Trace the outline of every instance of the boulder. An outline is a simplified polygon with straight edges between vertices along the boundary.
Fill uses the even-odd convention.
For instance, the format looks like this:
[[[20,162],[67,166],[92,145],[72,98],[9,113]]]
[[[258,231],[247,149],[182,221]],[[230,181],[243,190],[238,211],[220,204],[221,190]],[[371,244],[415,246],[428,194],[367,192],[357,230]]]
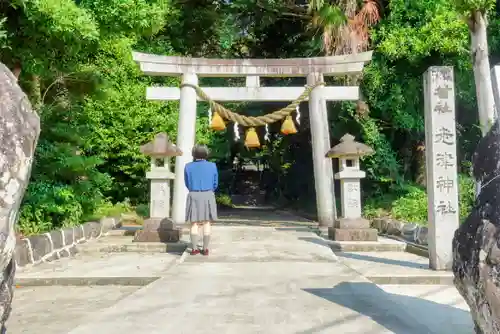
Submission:
[[[5,331],[5,325],[10,313],[13,294],[13,285],[16,265],[13,257],[16,243],[15,226],[17,222],[20,205],[27,185],[29,181],[34,153],[40,130],[40,121],[38,115],[33,112],[28,99],[17,83],[17,79],[6,66],[0,63],[0,273],[0,320],[1,332]]]
[[[460,225],[455,233],[453,241],[453,262],[454,284],[469,305],[477,333],[500,333],[500,125],[497,119],[488,134],[479,143],[473,158],[473,171],[475,179],[480,182],[482,188],[476,200],[476,204],[464,223]]]
[[[398,236],[401,235],[405,224],[403,222],[396,220],[389,220],[387,224],[387,234],[392,235]]]

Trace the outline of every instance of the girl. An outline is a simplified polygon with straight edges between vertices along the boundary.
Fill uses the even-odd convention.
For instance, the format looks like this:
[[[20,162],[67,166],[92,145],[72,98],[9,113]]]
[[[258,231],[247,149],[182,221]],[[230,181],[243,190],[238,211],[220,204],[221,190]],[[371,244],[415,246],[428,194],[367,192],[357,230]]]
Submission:
[[[203,227],[203,247],[201,253],[206,256],[209,254],[209,246],[211,231],[211,222],[217,220],[217,210],[214,192],[218,185],[218,172],[215,163],[207,161],[209,150],[205,145],[195,145],[192,151],[194,161],[189,163],[185,167],[184,174],[185,184],[189,192],[187,197],[186,210],[186,222],[191,223],[191,242],[192,246],[191,255],[195,255],[200,253],[198,248],[199,230],[201,224]]]

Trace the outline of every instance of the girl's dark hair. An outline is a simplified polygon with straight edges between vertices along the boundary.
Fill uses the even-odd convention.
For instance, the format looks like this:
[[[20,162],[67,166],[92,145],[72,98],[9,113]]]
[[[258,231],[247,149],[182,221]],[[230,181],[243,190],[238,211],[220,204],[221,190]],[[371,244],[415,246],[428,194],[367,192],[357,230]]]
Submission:
[[[194,159],[201,160],[205,160],[208,158],[209,154],[209,150],[207,146],[205,145],[200,145],[198,144],[194,146],[192,150],[192,155]]]

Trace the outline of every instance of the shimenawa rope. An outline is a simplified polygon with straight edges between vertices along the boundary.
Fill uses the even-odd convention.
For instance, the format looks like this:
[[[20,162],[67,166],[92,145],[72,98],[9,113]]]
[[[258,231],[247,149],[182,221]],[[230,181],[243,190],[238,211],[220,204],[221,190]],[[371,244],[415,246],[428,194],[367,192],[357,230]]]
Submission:
[[[212,112],[216,112],[223,118],[230,121],[235,122],[248,127],[263,126],[282,120],[288,116],[303,102],[308,98],[313,89],[326,84],[324,82],[320,82],[313,85],[306,85],[306,86],[302,94],[294,101],[285,107],[281,109],[265,115],[254,117],[241,115],[231,111],[213,100],[198,86],[186,83],[181,85],[181,87],[186,86],[194,88],[201,99],[207,101],[210,105]]]

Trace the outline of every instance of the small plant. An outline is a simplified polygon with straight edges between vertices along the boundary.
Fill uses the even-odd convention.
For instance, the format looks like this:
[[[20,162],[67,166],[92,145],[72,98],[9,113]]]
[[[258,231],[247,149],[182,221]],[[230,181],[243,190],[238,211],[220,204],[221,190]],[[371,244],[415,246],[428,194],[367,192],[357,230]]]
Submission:
[[[365,217],[369,219],[386,216],[406,222],[412,222],[422,224],[427,224],[428,219],[427,214],[427,193],[425,189],[419,186],[410,184],[404,184],[398,190],[373,198],[366,199],[363,212]],[[469,214],[473,206],[475,198],[475,183],[473,179],[468,176],[460,174],[458,179],[459,183],[459,212],[460,222],[463,222]]]
[[[136,214],[144,218],[148,218],[149,216],[150,209],[148,204],[138,204],[135,209]]]
[[[463,175],[459,175],[459,205],[460,221],[463,222],[467,217],[470,213],[474,205],[475,199],[475,183],[474,179],[468,176]]]
[[[226,194],[217,194],[216,197],[216,201],[219,205],[227,207],[233,207],[232,200],[230,196]]]
[[[420,187],[414,186],[407,186],[405,190],[408,192],[403,196],[395,200],[392,204],[392,208],[390,214],[394,218],[400,220],[422,224],[427,224],[427,194],[425,190]]]
[[[131,205],[128,200],[123,201],[125,202],[121,202],[114,204],[109,202],[105,202],[97,208],[91,218],[98,219],[104,217],[118,217],[124,213],[129,213],[134,211]],[[88,221],[90,217],[86,219]]]

